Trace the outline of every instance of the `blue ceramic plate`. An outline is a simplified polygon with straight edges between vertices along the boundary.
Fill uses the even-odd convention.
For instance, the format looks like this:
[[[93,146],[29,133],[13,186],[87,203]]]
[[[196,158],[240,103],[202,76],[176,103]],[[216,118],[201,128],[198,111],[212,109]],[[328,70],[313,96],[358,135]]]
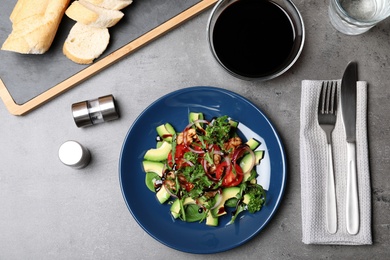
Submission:
[[[281,202],[286,182],[286,162],[282,143],[271,123],[262,112],[246,99],[232,92],[222,89],[211,87],[192,87],[173,92],[162,97],[145,109],[132,125],[124,141],[120,157],[119,168],[119,174],[122,193],[129,210],[137,222],[147,233],[160,242],[174,249],[186,252],[203,254],[220,252],[228,250],[241,245],[259,233],[272,218]],[[168,204],[160,205],[155,196],[145,185],[145,174],[142,168],[142,162],[145,152],[156,145],[156,127],[167,122],[171,123],[177,131],[181,131],[188,123],[188,115],[190,111],[197,112],[203,112],[207,120],[217,116],[227,115],[240,122],[239,129],[245,137],[255,136],[262,141],[261,149],[266,150],[266,156],[261,164],[263,168],[258,170],[263,177],[259,181],[267,190],[267,197],[266,204],[260,211],[253,214],[246,212],[233,225],[227,225],[230,219],[230,215],[225,215],[220,218],[218,227],[207,226],[203,223],[189,223],[172,219]]]

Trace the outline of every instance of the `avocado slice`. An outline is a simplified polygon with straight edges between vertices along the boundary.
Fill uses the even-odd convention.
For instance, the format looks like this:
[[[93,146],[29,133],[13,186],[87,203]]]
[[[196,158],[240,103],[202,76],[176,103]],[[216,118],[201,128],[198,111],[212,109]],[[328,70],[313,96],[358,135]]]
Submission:
[[[251,165],[252,156],[250,154],[246,154],[241,160],[240,162],[240,166],[243,172],[247,172],[251,170],[249,168]],[[264,157],[264,151],[262,150],[257,150],[259,151],[254,151],[255,157],[255,165],[259,164],[261,159]],[[245,180],[245,175],[244,178]]]
[[[176,130],[174,128],[170,123],[166,123],[165,126],[165,127],[169,133],[173,135],[176,134]]]
[[[256,169],[252,169],[251,171],[244,174],[243,178],[243,182],[247,182],[251,177],[250,183],[252,184],[256,184],[257,182],[257,178],[256,180],[257,174]]]
[[[259,147],[261,143],[255,139],[253,138],[249,139],[246,143],[246,146],[247,144],[250,148],[250,149],[254,151],[254,150],[258,148],[258,145]]]
[[[248,205],[251,199],[250,198],[249,194],[244,194],[243,199],[243,203],[247,205]]]
[[[180,205],[180,200],[178,199],[176,199],[172,204],[170,208],[171,213],[173,217],[174,219],[175,217],[175,219],[179,217],[181,208]]]
[[[189,123],[192,123],[197,120],[203,120],[204,118],[204,117],[203,113],[199,112],[200,113],[196,112],[190,112],[189,115]]]
[[[144,160],[143,163],[143,168],[145,172],[146,173],[151,172],[155,173],[159,176],[162,177],[164,169],[164,163],[160,162]]]
[[[240,193],[240,188],[238,187],[229,187],[223,189],[221,194],[222,198],[219,206],[215,208],[215,211],[213,212],[216,216],[220,216],[225,214],[227,213],[224,206],[225,202],[229,199],[237,197],[235,196]]]
[[[176,199],[171,206],[170,209],[172,215],[175,219],[180,216],[181,207],[179,199]],[[196,204],[196,201],[190,197],[186,197],[183,202],[183,206],[186,205],[192,204]]]
[[[169,153],[172,149],[172,145],[168,142],[167,141],[163,141],[162,145],[158,148],[152,148],[147,151],[144,157],[145,160],[152,161],[162,161],[167,159]]]
[[[239,122],[232,119],[228,119],[230,120],[228,121],[231,127],[233,128],[237,128],[239,124]]]
[[[173,138],[173,137],[176,133],[176,132],[172,125],[168,123],[160,125],[156,128],[156,130],[158,134],[162,139],[163,140],[168,142],[172,142]]]
[[[198,120],[203,120],[204,118],[204,117],[203,113],[191,112],[189,114],[189,123],[192,123]],[[196,127],[201,129],[203,128],[203,124],[199,123],[195,123]]]
[[[162,185],[160,190],[156,193],[156,196],[159,202],[162,204],[167,201],[170,197],[170,194],[166,189],[164,185]]]
[[[213,216],[213,215],[211,211],[209,211],[207,216],[206,219],[206,225],[211,226],[218,226],[218,217]]]

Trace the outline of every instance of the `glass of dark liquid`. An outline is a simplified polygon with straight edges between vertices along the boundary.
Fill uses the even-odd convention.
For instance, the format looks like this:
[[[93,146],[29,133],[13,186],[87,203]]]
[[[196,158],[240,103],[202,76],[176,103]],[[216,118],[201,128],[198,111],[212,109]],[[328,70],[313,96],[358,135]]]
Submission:
[[[282,74],[288,70],[297,60],[303,48],[305,36],[303,20],[298,10],[291,0],[220,0],[213,9],[208,24],[208,39],[212,53],[218,62],[230,73],[239,78],[247,80],[269,80]]]

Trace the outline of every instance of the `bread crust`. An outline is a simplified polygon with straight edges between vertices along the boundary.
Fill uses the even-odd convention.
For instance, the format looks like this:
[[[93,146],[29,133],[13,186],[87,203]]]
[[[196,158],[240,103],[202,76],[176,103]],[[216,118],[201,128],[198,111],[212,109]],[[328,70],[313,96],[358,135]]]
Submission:
[[[68,17],[77,22],[80,22],[87,25],[91,24],[97,21],[99,17],[99,15],[91,10],[87,8],[78,1],[74,1],[67,9],[65,13]]]
[[[74,1],[68,8],[65,13],[68,17],[77,22],[78,22],[95,27],[102,28],[108,28],[113,26],[121,20],[124,15],[121,11],[115,10],[106,9],[95,5],[87,1],[81,0],[77,1]]]
[[[95,58],[94,57],[88,58],[81,58],[75,55],[73,55],[69,50],[68,52],[67,44],[66,42],[63,46],[63,54],[69,59],[76,63],[83,65],[92,64]]]
[[[72,28],[63,46],[63,54],[68,58],[74,62],[80,64],[90,64],[104,52],[107,47],[109,43],[110,37],[109,32],[107,28],[101,28],[93,27],[77,22]]]
[[[0,49],[25,54],[41,54],[46,52],[50,48],[66,8],[69,4],[70,0],[19,0],[16,4],[10,16],[10,20],[13,22],[12,31]]]
[[[120,10],[126,7],[132,3],[134,1],[130,0],[85,0],[89,2],[91,2],[90,3],[103,8],[114,10]]]

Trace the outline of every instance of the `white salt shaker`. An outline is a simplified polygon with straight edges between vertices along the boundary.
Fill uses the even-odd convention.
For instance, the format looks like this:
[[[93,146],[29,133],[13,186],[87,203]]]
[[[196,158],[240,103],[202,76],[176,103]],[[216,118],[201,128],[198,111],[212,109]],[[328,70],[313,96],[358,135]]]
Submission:
[[[64,164],[73,168],[80,169],[85,167],[89,164],[91,157],[89,150],[76,141],[70,140],[71,141],[67,141],[60,146],[59,151],[59,158],[63,164]]]

